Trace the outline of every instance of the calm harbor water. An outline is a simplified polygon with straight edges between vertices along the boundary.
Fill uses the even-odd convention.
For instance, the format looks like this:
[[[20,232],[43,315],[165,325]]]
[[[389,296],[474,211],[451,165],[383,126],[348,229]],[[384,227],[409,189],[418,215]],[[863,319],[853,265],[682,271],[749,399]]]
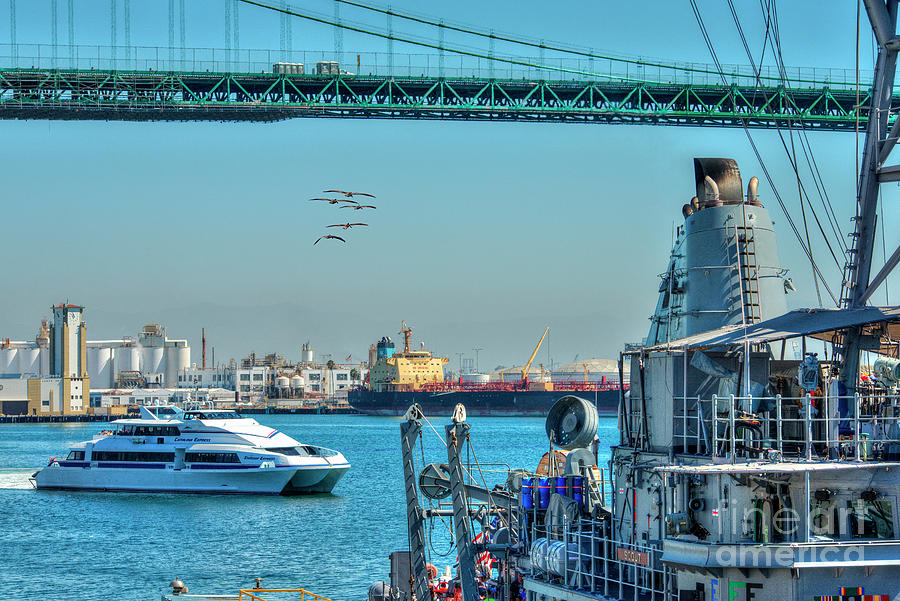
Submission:
[[[272,497],[35,491],[27,479],[52,456],[65,456],[69,444],[86,439],[103,428],[103,424],[0,424],[0,554],[5,560],[0,576],[0,588],[9,599],[47,599],[79,601],[86,599],[158,600],[171,579],[181,577],[194,593],[234,593],[240,587],[251,587],[255,576],[263,577],[264,587],[302,587],[340,601],[363,601],[370,584],[389,575],[388,553],[406,548],[406,522],[399,445],[399,419],[358,416],[272,416],[255,416],[260,421],[305,442],[341,450],[353,465],[331,495]],[[479,460],[533,469],[547,448],[543,418],[472,418],[471,436]],[[446,451],[434,433],[425,425],[425,461],[446,462]],[[450,548],[446,530],[434,529],[433,562],[441,568],[454,559],[437,557]],[[601,453],[608,457],[607,446],[618,439],[615,419],[600,420]],[[440,433],[449,420],[430,419]],[[494,474],[496,482],[506,477]]]

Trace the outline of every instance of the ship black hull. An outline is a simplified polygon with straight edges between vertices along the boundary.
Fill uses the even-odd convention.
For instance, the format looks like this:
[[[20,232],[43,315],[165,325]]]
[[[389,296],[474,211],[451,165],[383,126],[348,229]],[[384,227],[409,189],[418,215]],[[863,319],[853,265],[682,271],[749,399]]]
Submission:
[[[365,414],[384,416],[402,416],[412,404],[418,403],[426,416],[449,417],[457,403],[464,405],[469,416],[535,416],[544,417],[556,400],[568,395],[578,396],[595,404],[601,417],[615,417],[617,413],[620,394],[619,390],[583,391],[454,391],[445,392],[399,391],[377,392],[357,389],[348,392],[348,402],[355,409]]]

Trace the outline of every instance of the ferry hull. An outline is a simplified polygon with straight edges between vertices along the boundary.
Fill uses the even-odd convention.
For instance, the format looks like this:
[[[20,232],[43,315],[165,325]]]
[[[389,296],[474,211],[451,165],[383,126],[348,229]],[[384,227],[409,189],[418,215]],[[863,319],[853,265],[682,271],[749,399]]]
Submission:
[[[393,391],[377,392],[369,390],[357,389],[348,392],[348,402],[354,409],[370,415],[389,416],[402,416],[413,403],[418,403],[426,416],[450,416],[456,404],[461,403],[465,406],[468,415],[501,417],[522,416],[543,417],[557,399],[572,394],[581,397],[593,403],[602,417],[616,417],[620,395],[620,390],[558,391],[488,391],[476,391],[464,390],[444,392],[404,391]]]
[[[322,493],[330,493],[335,485],[349,469],[349,465],[326,468],[300,470],[292,477],[284,488],[281,494],[290,495]]]
[[[270,495],[324,493],[329,493],[349,467],[302,469],[291,467],[259,468],[223,470],[219,469],[192,469],[176,470],[170,467],[150,468],[63,467],[55,463],[39,471],[35,476],[35,486],[39,489],[109,491],[118,492],[146,492],[232,494],[266,494]]]

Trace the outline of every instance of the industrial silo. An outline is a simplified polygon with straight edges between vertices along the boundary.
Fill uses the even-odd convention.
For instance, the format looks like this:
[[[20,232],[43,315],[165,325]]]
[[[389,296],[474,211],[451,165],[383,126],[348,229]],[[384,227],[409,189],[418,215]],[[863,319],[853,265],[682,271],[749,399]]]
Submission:
[[[17,359],[18,348],[11,347],[0,349],[0,374],[12,374],[19,373]]]
[[[178,382],[178,375],[190,367],[190,349],[184,341],[179,341],[174,345],[170,345],[165,348],[165,387],[176,387]]]
[[[36,375],[41,373],[40,358],[40,350],[36,345],[35,347],[23,348],[18,349],[17,357],[18,367],[18,373],[23,374],[31,374]]]
[[[290,386],[292,390],[296,391],[300,391],[304,386],[304,381],[303,376],[295,375],[290,378]]]
[[[314,360],[314,350],[308,342],[302,345],[301,354],[301,363],[306,364],[312,364]]]
[[[92,388],[110,388],[114,387],[114,374],[112,373],[113,361],[113,350],[109,347],[89,347],[87,350],[87,365],[90,382]]]
[[[124,346],[117,349],[116,348],[115,357],[117,372],[134,371],[140,371],[140,353],[138,348],[133,346]]]
[[[161,346],[145,346],[141,348],[140,359],[140,371],[144,374],[156,374],[163,373],[165,365],[164,361],[165,357],[165,349]]]

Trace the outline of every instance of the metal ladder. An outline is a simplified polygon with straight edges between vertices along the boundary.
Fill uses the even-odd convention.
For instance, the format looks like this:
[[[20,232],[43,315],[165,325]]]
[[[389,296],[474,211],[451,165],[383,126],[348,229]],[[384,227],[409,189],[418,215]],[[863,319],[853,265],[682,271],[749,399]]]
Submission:
[[[759,270],[755,245],[755,234],[752,226],[743,226],[735,225],[735,241],[739,284],[741,292],[740,298],[741,302],[742,323],[749,324],[761,321],[761,314]]]

